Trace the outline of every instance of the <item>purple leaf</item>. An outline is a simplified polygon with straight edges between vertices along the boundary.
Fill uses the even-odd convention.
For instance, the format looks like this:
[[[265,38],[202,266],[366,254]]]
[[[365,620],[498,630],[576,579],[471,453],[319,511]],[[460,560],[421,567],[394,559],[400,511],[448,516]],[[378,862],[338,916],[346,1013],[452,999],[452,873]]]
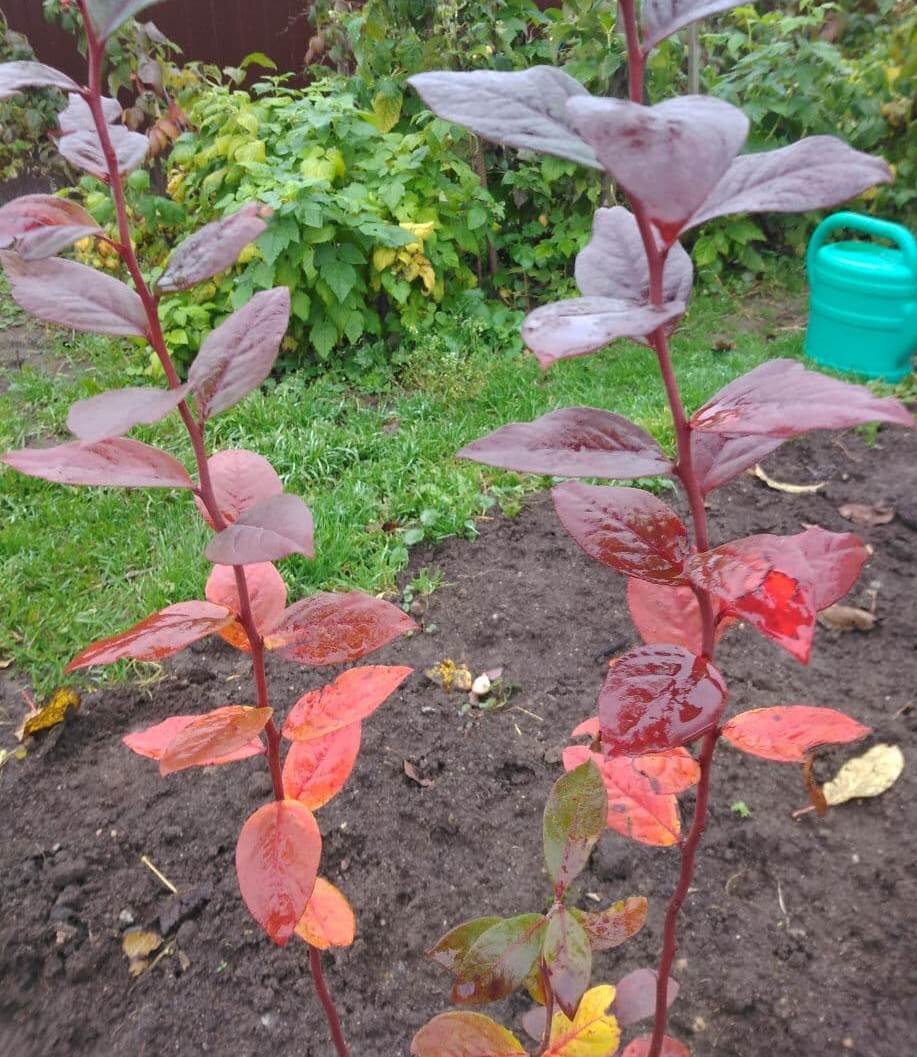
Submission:
[[[654,969],[644,968],[633,971],[622,978],[617,985],[612,1011],[620,1026],[624,1028],[652,1016],[655,1012],[656,992],[658,974]],[[669,977],[667,989],[667,1007],[677,998],[679,988],[678,982]]]
[[[234,264],[243,248],[256,239],[267,229],[265,221],[272,213],[270,208],[257,203],[249,203],[232,215],[207,225],[181,243],[173,252],[165,271],[156,284],[160,293],[171,293],[185,290],[204,280],[208,279]]]
[[[25,88],[55,87],[68,92],[79,92],[79,85],[64,73],[41,63],[29,61],[19,61],[0,64],[0,99],[8,98]]]
[[[584,355],[599,350],[617,338],[628,337],[638,340],[682,315],[687,307],[682,302],[671,302],[660,309],[636,306],[628,301],[597,297],[586,297],[555,302],[537,308],[524,319],[521,336],[544,368],[558,360]]]
[[[91,110],[88,103],[78,94],[72,93],[68,97],[69,101],[68,105],[58,116],[58,123],[60,130],[64,134],[87,130],[94,130],[95,126]],[[122,115],[122,109],[120,103],[115,99],[102,97],[100,101],[106,122],[110,124],[119,120]]]
[[[469,129],[486,140],[512,147],[556,155],[594,168],[600,167],[594,152],[573,129],[565,107],[568,99],[590,95],[580,83],[561,70],[548,66],[536,66],[520,72],[498,72],[486,70],[470,72],[429,72],[415,75],[408,80],[429,108],[440,117]]]
[[[68,413],[67,423],[69,430],[85,444],[108,438],[120,437],[138,425],[148,425],[159,421],[176,408],[187,393],[188,385],[172,389],[162,389],[146,387],[126,388],[111,390],[73,404]]]
[[[672,464],[652,437],[629,420],[607,411],[585,407],[575,407],[552,412],[530,423],[513,423],[464,447],[457,455],[487,465],[523,472],[557,476],[622,479],[672,473]]]
[[[764,435],[734,436],[692,431],[691,436],[692,461],[699,486],[705,494],[726,483],[741,473],[759,462],[783,443],[783,439]]]
[[[206,548],[205,555],[213,564],[238,565],[275,561],[294,553],[303,554],[310,558],[314,556],[312,515],[305,503],[298,496],[283,494],[260,501],[243,512],[234,523],[215,535]]]
[[[594,148],[603,167],[635,201],[640,202],[658,226],[666,244],[674,241],[685,222],[696,212],[728,168],[745,141],[750,123],[742,111],[723,101],[707,96],[683,96],[649,107],[618,99],[573,98],[566,107],[575,128]]]
[[[86,0],[90,16],[98,34],[103,39],[109,37],[120,25],[128,19],[134,17],[146,8],[161,0]]]
[[[707,18],[714,14],[725,11],[740,5],[741,0],[645,0],[642,4],[643,37],[642,48],[644,55],[664,39],[695,21]]]
[[[24,450],[6,453],[0,460],[23,474],[62,484],[100,486],[192,488],[193,484],[186,470],[176,459],[161,450],[133,440],[118,438],[91,444],[72,442],[49,448]]]
[[[216,453],[208,459],[208,467],[215,500],[220,513],[226,522],[233,523],[247,509],[262,500],[281,494],[283,490],[282,482],[269,461],[259,454],[242,449],[226,449]],[[211,527],[215,527],[203,501],[196,494],[195,503],[203,518]]]
[[[766,362],[726,386],[693,415],[690,424],[692,429],[730,435],[764,435],[786,439],[812,430],[841,429],[873,422],[886,422],[913,428],[913,416],[899,400],[875,396],[867,387],[838,380],[805,368],[798,361],[779,359]]]
[[[25,261],[15,252],[0,252],[0,262],[9,281],[13,298],[27,312],[39,319],[81,331],[118,336],[146,336],[148,321],[140,297],[119,280],[76,262],[56,258],[31,262]]]
[[[83,170],[104,181],[109,180],[109,168],[97,133],[94,128],[65,134],[58,142],[59,153],[72,165]],[[125,176],[138,167],[145,159],[149,150],[149,141],[146,136],[132,131],[120,125],[109,126],[109,134],[117,161],[119,175]]]
[[[290,309],[290,291],[285,287],[278,287],[255,295],[245,306],[235,312],[206,338],[188,373],[188,382],[197,395],[201,413],[206,419],[233,405],[263,382],[269,375],[288,325]]]
[[[770,151],[737,156],[685,227],[695,227],[715,217],[745,212],[800,212],[834,206],[858,195],[871,186],[892,181],[891,171],[884,160],[855,150],[841,140],[831,136],[824,135],[806,138],[785,147]]]
[[[13,247],[24,260],[31,261],[53,256],[82,238],[102,232],[92,216],[81,206],[74,202],[51,195],[36,194],[17,198],[0,208],[0,249]]]

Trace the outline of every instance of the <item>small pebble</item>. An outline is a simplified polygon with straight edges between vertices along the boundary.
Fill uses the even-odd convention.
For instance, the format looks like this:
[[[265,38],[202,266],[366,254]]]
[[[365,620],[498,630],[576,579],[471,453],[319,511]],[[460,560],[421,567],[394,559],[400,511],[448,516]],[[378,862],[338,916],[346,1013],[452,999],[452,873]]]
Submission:
[[[136,923],[136,916],[134,912],[131,908],[123,908],[118,915],[118,923],[124,927],[128,927]]]

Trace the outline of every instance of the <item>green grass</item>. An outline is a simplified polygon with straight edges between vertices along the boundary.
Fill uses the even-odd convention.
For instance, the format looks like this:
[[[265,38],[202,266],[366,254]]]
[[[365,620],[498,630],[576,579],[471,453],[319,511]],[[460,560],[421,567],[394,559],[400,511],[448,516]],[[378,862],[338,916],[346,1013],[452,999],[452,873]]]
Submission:
[[[473,537],[475,520],[497,502],[513,513],[523,492],[547,483],[458,461],[452,456],[465,443],[509,421],[529,419],[557,407],[582,403],[607,408],[636,420],[670,446],[672,433],[654,359],[649,351],[625,342],[601,354],[560,364],[544,375],[511,334],[493,339],[476,322],[457,323],[452,334],[431,337],[409,360],[400,386],[370,396],[331,380],[306,382],[295,375],[252,396],[214,421],[207,437],[212,448],[246,447],[270,458],[290,490],[304,496],[316,515],[316,560],[292,558],[281,564],[293,598],[317,588],[357,587],[376,593],[391,591],[408,558],[408,543],[460,533]],[[10,657],[41,691],[59,683],[64,665],[85,643],[118,630],[169,603],[200,596],[209,567],[202,555],[207,533],[186,493],[71,488],[52,485],[0,470],[0,660]],[[697,406],[722,384],[767,358],[799,354],[802,332],[767,322],[798,289],[766,288],[754,302],[720,292],[698,296],[675,342],[676,367],[688,407]],[[10,375],[10,390],[0,396],[0,446],[4,450],[66,435],[66,411],[73,401],[114,386],[143,383],[146,353],[129,345],[80,336],[66,340],[49,335],[49,354],[69,362],[56,377],[31,367]],[[190,464],[188,445],[176,415],[166,422],[135,433],[138,438],[159,444]],[[710,352],[723,337],[736,341],[735,349]],[[94,680],[123,675],[118,670],[93,672]],[[747,330],[735,327],[745,317]]]

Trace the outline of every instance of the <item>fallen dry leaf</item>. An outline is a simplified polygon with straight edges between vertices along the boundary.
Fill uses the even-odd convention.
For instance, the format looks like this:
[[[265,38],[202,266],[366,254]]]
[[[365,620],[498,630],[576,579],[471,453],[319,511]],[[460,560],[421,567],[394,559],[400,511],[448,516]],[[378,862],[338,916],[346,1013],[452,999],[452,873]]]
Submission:
[[[405,760],[403,764],[404,772],[406,776],[417,784],[422,787],[429,787],[434,784],[433,779],[423,777],[417,767],[410,760]]]
[[[867,632],[874,629],[877,619],[874,613],[860,608],[839,604],[835,604],[820,612],[817,619],[825,627],[842,632],[855,631]]]
[[[895,516],[895,508],[888,506],[853,503],[849,503],[841,506],[838,511],[843,518],[859,525],[871,527],[887,524],[892,521]]]
[[[454,690],[467,692],[471,690],[474,677],[466,665],[462,664],[457,664],[450,658],[446,658],[425,671],[427,678],[447,691]]]
[[[81,701],[79,693],[71,688],[60,688],[54,691],[44,706],[39,709],[30,711],[14,734],[20,742],[27,737],[43,730],[50,729],[63,721],[67,713],[71,710],[75,711],[79,709]]]
[[[161,946],[163,941],[159,933],[153,930],[131,929],[124,934],[122,942],[122,948],[129,961],[129,969],[131,976],[138,976],[149,967],[149,956]]]
[[[754,476],[760,480],[771,489],[789,494],[798,495],[817,493],[825,487],[828,482],[824,481],[808,485],[799,485],[777,481],[768,476],[759,464],[755,464],[753,471]]]
[[[822,791],[828,804],[834,806],[852,799],[878,796],[890,788],[897,780],[904,768],[904,757],[900,747],[886,744],[877,744],[860,756],[848,760],[839,770],[833,779],[824,785]]]

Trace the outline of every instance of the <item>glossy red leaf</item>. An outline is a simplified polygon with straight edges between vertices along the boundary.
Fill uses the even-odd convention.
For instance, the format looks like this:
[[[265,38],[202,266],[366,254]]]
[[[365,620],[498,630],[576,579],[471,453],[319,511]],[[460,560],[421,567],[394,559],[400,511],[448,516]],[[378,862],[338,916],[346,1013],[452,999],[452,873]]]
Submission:
[[[568,98],[589,97],[586,88],[557,67],[537,66],[519,72],[500,72],[485,70],[458,73],[441,71],[421,73],[409,78],[409,82],[430,109],[441,118],[465,127],[484,139],[507,146],[555,155],[595,168],[599,167],[594,151],[573,129],[566,107]]]
[[[612,1010],[620,1026],[624,1028],[654,1015],[655,1009],[658,974],[654,969],[642,968],[630,972],[618,982]],[[669,977],[667,991],[667,1004],[670,1006],[678,994],[679,984],[673,979]]]
[[[95,642],[84,650],[67,665],[66,672],[98,664],[105,665],[124,659],[156,661],[180,651],[196,641],[216,632],[231,621],[232,614],[223,607],[202,601],[190,601],[172,605],[151,615],[129,629],[114,636]]]
[[[116,438],[89,444],[73,442],[49,448],[28,449],[5,453],[0,460],[20,473],[62,484],[93,486],[192,488],[193,482],[182,464],[165,452],[140,442],[123,438]]]
[[[503,920],[496,916],[486,916],[462,923],[449,931],[432,947],[425,952],[426,957],[453,974],[469,949],[483,933]]]
[[[513,1034],[484,1015],[465,1011],[451,1011],[435,1017],[417,1032],[411,1043],[411,1057],[518,1057],[526,1052]]]
[[[37,194],[19,197],[0,208],[0,249],[12,248],[27,262],[53,256],[82,238],[102,232],[95,219],[81,206],[75,202],[52,195]]]
[[[513,423],[467,445],[457,455],[487,465],[523,472],[572,477],[600,477],[620,479],[673,473],[673,465],[650,435],[627,419],[603,410],[585,407],[574,407],[554,411],[530,423]]]
[[[413,668],[401,666],[364,666],[347,670],[331,683],[303,695],[289,712],[283,727],[283,736],[294,741],[307,741],[324,736],[368,717],[396,690],[412,672]]]
[[[660,327],[672,322],[685,313],[685,302],[673,301],[660,308],[636,305],[626,300],[598,297],[583,297],[550,303],[537,308],[525,317],[521,332],[524,343],[535,355],[542,367],[548,367],[558,360],[576,357],[600,350],[618,338],[642,339]]]
[[[708,18],[714,14],[739,6],[741,0],[644,0],[641,6],[642,26],[642,48],[645,55],[665,38],[696,21]]]
[[[542,955],[550,984],[555,999],[566,1016],[572,1020],[575,1016],[581,999],[589,984],[592,966],[592,948],[588,937],[583,927],[563,904],[551,911],[544,937]]]
[[[291,605],[265,639],[266,646],[285,658],[305,665],[320,666],[354,662],[416,628],[415,622],[398,607],[389,602],[354,591],[347,593],[318,593]]]
[[[634,201],[640,202],[659,229],[666,243],[673,242],[681,229],[720,180],[745,142],[750,122],[740,109],[714,97],[685,95],[650,106],[613,98],[579,97],[570,100],[567,109],[575,129],[592,146],[602,166]]]
[[[58,141],[58,151],[67,162],[103,181],[109,181],[108,163],[97,131],[93,128],[64,134]],[[117,162],[119,176],[124,177],[141,165],[149,152],[150,143],[145,135],[132,131],[121,125],[110,125],[109,135]]]
[[[246,566],[244,571],[252,614],[259,633],[263,633],[275,624],[285,609],[287,597],[286,585],[279,571],[270,563],[257,563]],[[233,566],[215,565],[206,583],[205,594],[207,600],[231,610],[237,619],[241,614],[241,605]],[[222,638],[236,648],[245,651],[250,651],[248,636],[238,619],[218,633]]]
[[[637,648],[619,658],[610,668],[599,696],[599,714],[603,749],[609,756],[632,755],[661,752],[681,746],[698,738],[716,726],[727,698],[726,685],[719,671],[705,659],[679,646],[667,645],[647,645]]]
[[[635,578],[629,578],[627,584],[627,602],[631,618],[644,644],[669,644],[682,646],[694,653],[702,653],[703,630],[699,603],[692,589],[687,586],[675,586],[653,583]],[[715,641],[718,641],[735,620],[720,613],[715,632]]]
[[[645,1035],[632,1040],[623,1052],[621,1057],[649,1057],[652,1039],[652,1035]],[[659,1057],[691,1057],[691,1053],[688,1047],[684,1044],[667,1035],[663,1037],[662,1047],[659,1053]]]
[[[649,845],[667,847],[677,844],[681,831],[680,817],[677,798],[673,795],[655,793],[651,780],[636,770],[630,758],[624,757],[605,759],[598,753],[592,753],[588,746],[569,746],[563,753],[564,768],[570,770],[591,757],[600,768],[608,796],[608,826],[621,835]]]
[[[313,947],[323,950],[333,947],[349,947],[354,941],[356,929],[355,915],[347,899],[333,884],[318,876],[307,907],[295,930],[297,936]]]
[[[259,454],[242,449],[227,449],[214,454],[207,462],[214,493],[221,516],[229,524],[234,523],[243,512],[260,501],[282,494],[284,485],[268,460]],[[201,499],[195,495],[195,502],[204,520],[213,528],[213,523]]]
[[[786,438],[813,430],[840,429],[873,422],[884,422],[913,427],[913,416],[901,402],[895,399],[878,397],[865,387],[846,382],[809,370],[796,360],[778,359],[764,363],[726,386],[694,414],[690,422],[692,429],[731,435],[758,434]]]
[[[689,552],[686,528],[680,519],[667,505],[647,491],[633,488],[584,485],[577,482],[565,482],[551,490],[555,508],[564,529],[588,555],[626,575],[664,584],[681,582],[684,564]]]
[[[147,387],[132,387],[110,390],[73,404],[68,412],[67,423],[69,430],[84,443],[92,443],[108,438],[120,437],[138,425],[148,425],[159,421],[173,411],[184,398],[189,388],[185,385],[174,389],[167,389]]]
[[[701,491],[706,494],[733,479],[744,471],[754,466],[783,444],[783,439],[764,435],[734,436],[692,431],[691,436],[692,462]]]
[[[543,814],[543,840],[545,863],[556,892],[562,892],[583,870],[596,843],[604,832],[607,813],[607,797],[600,771],[589,759],[580,766],[570,771],[553,784]]]
[[[792,705],[751,710],[733,717],[724,726],[723,737],[737,748],[747,753],[778,762],[802,763],[812,750],[822,745],[848,743],[865,737],[871,730],[849,717],[833,709],[803,705]]]
[[[577,910],[571,910],[585,931],[593,951],[602,951],[614,949],[635,936],[644,926],[648,910],[648,903],[646,897],[630,897],[614,904],[601,911],[589,913]]]
[[[258,736],[271,718],[272,709],[237,706],[226,706],[194,718],[192,722],[176,733],[173,739],[165,748],[159,758],[160,774],[164,776],[192,767],[210,765],[214,759],[221,759],[246,749]]]
[[[290,310],[290,291],[285,287],[278,287],[254,295],[250,301],[209,334],[189,369],[188,382],[197,395],[199,407],[204,418],[210,417],[232,406],[262,383],[270,374],[288,325]]]
[[[593,740],[598,737],[600,729],[599,720],[598,716],[594,716],[583,721],[575,727],[571,733],[571,737],[587,736]]]
[[[271,216],[272,210],[258,203],[248,203],[236,212],[201,228],[174,249],[164,272],[156,284],[157,290],[165,294],[185,290],[223,271],[233,265],[244,247],[258,238],[267,228],[266,219]]]
[[[155,760],[160,760],[165,750],[180,732],[199,719],[198,715],[183,715],[170,717],[159,723],[140,731],[125,736],[122,740],[125,745],[138,755]],[[209,766],[229,763],[266,753],[264,744],[258,737],[229,753],[214,757],[205,762]]]
[[[31,61],[19,61],[0,64],[0,99],[5,99],[26,88],[42,88],[46,87],[57,88],[67,92],[79,92],[79,85],[68,76],[60,71],[40,63]]]
[[[471,946],[456,967],[456,980],[452,993],[452,1001],[456,1004],[485,1004],[505,997],[522,985],[540,954],[548,919],[539,914],[524,914],[513,918],[501,920],[483,933]]]
[[[111,35],[115,30],[129,18],[135,17],[144,9],[153,5],[160,0],[87,0],[87,6],[90,16],[100,38],[104,39]]]
[[[94,119],[88,103],[78,94],[72,93],[68,97],[68,106],[58,114],[58,127],[63,134],[95,129]],[[101,97],[100,102],[106,123],[111,124],[119,120],[123,112],[120,104],[116,99]]]
[[[57,324],[76,330],[118,336],[146,336],[148,322],[141,300],[135,292],[118,280],[79,263],[58,258],[28,262],[12,251],[2,251],[0,261],[10,285],[12,296],[23,310],[43,321]]]
[[[822,135],[805,138],[782,148],[737,157],[686,226],[694,227],[717,217],[738,213],[761,212],[801,212],[832,207],[855,197],[874,185],[893,182],[892,172],[884,160],[856,150],[835,136]]]
[[[276,561],[295,553],[302,554],[310,558],[314,556],[313,521],[310,510],[299,497],[289,494],[281,494],[260,501],[243,512],[235,522],[216,534],[206,546],[205,555],[211,562],[227,565],[240,565]]]
[[[315,886],[322,847],[322,838],[313,814],[303,805],[291,799],[266,803],[245,821],[239,837],[236,850],[236,868],[242,896],[251,914],[272,940],[283,947],[292,936],[305,911]]]
[[[361,740],[361,722],[358,721],[309,741],[296,741],[291,745],[284,761],[283,774],[283,785],[285,794],[288,798],[297,800],[312,810],[316,810],[331,800],[344,786],[352,771],[359,752]]]
[[[846,595],[855,583],[868,556],[867,547],[855,533],[835,533],[816,527],[789,537],[774,537],[783,541],[782,548],[798,550],[807,573],[807,581],[816,610],[820,611],[829,607]]]

